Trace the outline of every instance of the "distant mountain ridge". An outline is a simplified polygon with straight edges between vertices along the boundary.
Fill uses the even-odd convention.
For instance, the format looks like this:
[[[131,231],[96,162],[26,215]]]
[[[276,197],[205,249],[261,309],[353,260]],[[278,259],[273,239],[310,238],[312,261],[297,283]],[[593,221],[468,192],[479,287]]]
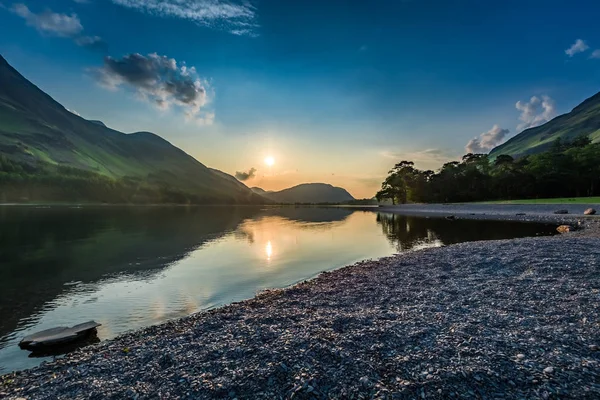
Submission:
[[[108,127],[101,121],[97,120],[88,120],[88,121],[104,127]]]
[[[501,154],[505,154],[517,157],[529,154],[539,153],[547,150],[556,139],[567,140],[571,140],[581,135],[589,136],[593,143],[600,141],[600,93],[598,93],[587,99],[577,106],[570,112],[559,116],[540,126],[527,129],[502,144],[491,150],[490,156],[494,157]]]
[[[353,196],[343,188],[333,186],[329,184],[321,183],[305,183],[286,189],[279,191],[265,191],[264,189],[256,187],[250,188],[256,193],[264,197],[277,203],[287,203],[291,204],[298,203],[308,204],[329,203],[341,203],[355,200]]]
[[[259,203],[265,201],[246,186],[228,174],[209,168],[156,134],[145,132],[127,134],[108,128],[101,121],[89,121],[69,111],[21,75],[0,54],[0,155],[14,161],[34,165],[40,162],[50,166],[69,167],[117,180],[127,179],[142,182],[161,191],[187,193],[197,201],[205,203]]]

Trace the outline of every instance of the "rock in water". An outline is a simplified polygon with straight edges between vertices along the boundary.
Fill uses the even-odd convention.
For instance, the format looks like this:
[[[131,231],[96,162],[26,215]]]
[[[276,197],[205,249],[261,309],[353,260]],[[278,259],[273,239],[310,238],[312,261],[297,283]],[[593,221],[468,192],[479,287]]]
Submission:
[[[569,225],[561,225],[556,229],[560,234],[571,232],[575,230],[574,227],[573,227]]]
[[[594,215],[596,214],[596,210],[593,208],[589,208],[584,211],[584,215]]]
[[[554,211],[554,214],[568,214],[568,210],[564,209],[562,209]]]
[[[23,338],[19,344],[19,347],[26,350],[37,351],[63,345],[81,340],[96,333],[96,328],[101,325],[93,320],[85,323],[79,324],[72,327],[57,327],[38,332]]]

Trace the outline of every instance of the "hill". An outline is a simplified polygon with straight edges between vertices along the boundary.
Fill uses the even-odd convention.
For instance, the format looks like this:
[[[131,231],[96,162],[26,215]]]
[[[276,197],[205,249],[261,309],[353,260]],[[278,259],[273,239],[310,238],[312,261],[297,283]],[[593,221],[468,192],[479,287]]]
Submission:
[[[324,203],[341,203],[355,200],[353,196],[344,189],[339,187],[335,187],[329,184],[319,183],[302,184],[276,192],[274,191],[266,191],[260,188],[251,188],[254,192],[277,203],[286,203],[290,204],[299,203],[311,204]]]
[[[506,154],[516,157],[528,154],[540,153],[548,149],[556,139],[567,140],[572,140],[581,135],[588,135],[593,142],[600,142],[600,93],[598,93],[584,101],[570,112],[555,118],[541,126],[527,129],[491,151],[490,156],[494,157],[502,154]]]
[[[0,154],[3,158],[0,163],[4,168],[1,182],[6,189],[0,201],[14,201],[15,197],[26,200],[42,200],[132,202],[221,203],[259,203],[264,201],[244,185],[231,176],[219,171],[208,168],[198,161],[156,134],[145,132],[127,134],[108,128],[100,121],[89,121],[69,111],[21,75],[0,55]],[[109,189],[113,191],[102,198],[97,194]],[[74,186],[70,191],[64,188],[63,184]]]
[[[262,196],[267,196],[271,193],[274,193],[274,191],[265,191],[264,189],[257,187],[252,187],[251,189],[253,192]]]

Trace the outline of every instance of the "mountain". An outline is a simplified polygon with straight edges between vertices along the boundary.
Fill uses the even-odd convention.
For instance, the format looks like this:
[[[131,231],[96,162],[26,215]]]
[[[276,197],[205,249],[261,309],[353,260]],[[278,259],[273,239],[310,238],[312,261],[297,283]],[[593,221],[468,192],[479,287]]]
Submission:
[[[272,193],[276,193],[273,191],[265,191],[264,189],[257,187],[252,187],[251,189],[253,192],[262,196],[267,196]]]
[[[122,189],[134,193],[143,192],[147,198],[168,202],[233,203],[260,203],[264,200],[233,177],[222,172],[209,168],[156,134],[145,132],[127,134],[108,128],[100,121],[89,121],[69,111],[21,75],[0,55],[0,156],[19,164],[12,171],[28,165],[40,169],[29,174],[44,173],[44,182],[58,182],[57,174],[69,173],[70,184],[77,185],[77,199],[90,200],[90,182],[100,182],[106,187],[111,186],[110,182],[117,182]],[[35,193],[36,200],[45,200],[38,190],[33,190],[33,182],[29,188],[23,188],[22,180],[14,179],[8,182],[18,193]],[[74,174],[88,181],[82,196],[82,183],[73,178]],[[50,187],[44,193],[54,192],[60,188]]]
[[[355,200],[353,196],[344,189],[339,187],[335,187],[329,184],[319,183],[302,184],[276,192],[272,191],[266,191],[258,187],[251,188],[254,192],[277,203],[309,203],[313,204],[318,203],[341,203]]]
[[[507,154],[513,157],[542,152],[548,149],[556,139],[561,138],[561,140],[571,140],[581,135],[588,135],[593,142],[600,142],[600,93],[598,93],[584,101],[570,112],[555,118],[541,126],[527,129],[491,151],[489,156],[497,156],[501,154]]]
[[[106,127],[106,126],[102,121],[96,120],[89,120],[89,122],[91,122],[101,126]]]

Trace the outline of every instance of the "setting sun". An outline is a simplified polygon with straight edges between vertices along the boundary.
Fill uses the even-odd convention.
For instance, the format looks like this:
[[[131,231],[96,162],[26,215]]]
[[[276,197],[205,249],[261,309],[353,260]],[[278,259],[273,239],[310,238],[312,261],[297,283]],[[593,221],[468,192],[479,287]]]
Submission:
[[[275,159],[271,156],[267,156],[264,161],[267,166],[273,166],[275,162]]]

